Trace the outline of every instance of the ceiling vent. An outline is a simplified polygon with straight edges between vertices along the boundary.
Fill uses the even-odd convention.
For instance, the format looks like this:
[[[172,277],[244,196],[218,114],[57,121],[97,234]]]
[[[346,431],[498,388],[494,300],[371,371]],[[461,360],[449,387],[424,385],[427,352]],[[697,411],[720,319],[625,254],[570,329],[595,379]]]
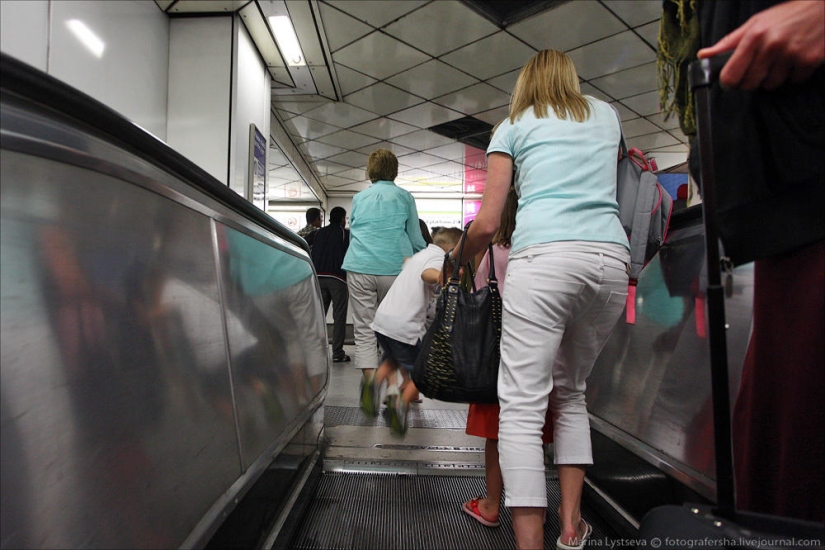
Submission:
[[[491,138],[492,125],[478,119],[469,116],[427,128],[429,130],[438,134],[477,148],[486,151]]]
[[[565,3],[570,0],[460,0],[466,5],[502,28]]]

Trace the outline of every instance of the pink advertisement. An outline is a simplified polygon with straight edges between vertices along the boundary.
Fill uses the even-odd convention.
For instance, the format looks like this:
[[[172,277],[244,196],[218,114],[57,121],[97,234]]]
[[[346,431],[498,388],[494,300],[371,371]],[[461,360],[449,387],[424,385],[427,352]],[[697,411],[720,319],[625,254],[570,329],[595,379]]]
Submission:
[[[476,216],[481,204],[481,200],[465,199],[463,201],[463,227],[470,221],[474,220]]]
[[[487,164],[485,151],[465,144],[465,157],[464,161],[465,167],[464,173],[463,192],[466,194],[483,194],[486,182],[486,174]]]
[[[464,161],[465,168],[464,170],[463,193],[473,195],[479,195],[483,194],[486,183],[486,174],[487,164],[485,151],[465,144]],[[481,200],[464,198],[462,201],[462,222],[464,226],[470,221],[474,220],[481,205]]]

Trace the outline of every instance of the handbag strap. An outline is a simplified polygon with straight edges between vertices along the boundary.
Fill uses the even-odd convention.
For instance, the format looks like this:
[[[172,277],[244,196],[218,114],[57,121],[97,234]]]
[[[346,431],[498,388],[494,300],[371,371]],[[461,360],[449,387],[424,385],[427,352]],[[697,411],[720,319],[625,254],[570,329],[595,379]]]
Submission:
[[[488,244],[489,265],[490,265],[488,277],[488,285],[495,288],[497,291],[498,283],[495,271],[495,265],[493,249],[492,243]]]
[[[465,228],[461,238],[459,242],[459,249],[458,254],[455,258],[452,263],[452,274],[449,281],[457,284],[459,280],[459,273],[460,269],[459,260],[463,255],[464,247],[469,228],[472,224],[472,220],[466,224]]]
[[[458,254],[452,262],[452,273],[448,282],[451,283],[459,284],[459,276],[460,268],[458,259],[463,257],[464,246],[472,220],[465,225],[464,232],[460,240]],[[488,277],[488,285],[498,289],[498,282],[495,271],[494,253],[492,243],[488,243],[487,248],[490,266]],[[472,288],[475,293],[476,290],[475,279],[471,261],[467,265],[472,283]],[[446,276],[446,265],[449,260],[449,255],[445,254],[444,266],[442,268]]]
[[[446,268],[447,264],[452,263],[452,273],[443,290],[445,294],[445,314],[443,320],[443,326],[447,331],[451,333],[453,329],[460,288],[459,274],[460,268],[458,258],[462,257],[465,243],[469,228],[473,220],[467,223],[459,245],[459,252],[455,259],[451,263],[449,258],[449,254],[445,254],[442,270],[446,275]],[[493,248],[492,243],[488,243],[487,247],[488,251],[490,266],[488,277],[488,286],[497,293],[498,291],[498,283],[495,271],[495,265]],[[475,278],[472,267],[472,262],[468,262],[467,266],[472,286],[473,292],[476,292]]]

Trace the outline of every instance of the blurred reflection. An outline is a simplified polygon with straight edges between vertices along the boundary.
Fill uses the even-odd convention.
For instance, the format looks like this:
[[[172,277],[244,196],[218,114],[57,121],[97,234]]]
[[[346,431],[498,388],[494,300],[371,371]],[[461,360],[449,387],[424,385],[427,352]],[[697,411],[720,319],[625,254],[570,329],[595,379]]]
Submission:
[[[0,462],[4,466],[0,471],[0,540],[1,548],[29,548],[33,546],[33,526],[30,520],[30,510],[31,502],[29,468],[25,460],[24,441],[17,424],[13,422],[7,406],[8,401],[4,391],[0,399],[0,424],[3,428],[0,449]]]
[[[281,428],[323,388],[327,374],[326,326],[315,279],[310,262],[233,229],[218,225],[224,275],[231,363],[237,394],[246,392],[255,397],[268,418],[268,423]],[[244,452],[257,450],[269,441],[253,425],[266,425],[253,422],[256,413],[251,403],[238,397],[238,404]]]
[[[637,287],[637,323],[631,326],[621,318],[588,379],[587,402],[591,413],[656,449],[710,478],[714,477],[709,355],[705,321],[704,294],[706,285],[704,239],[700,220],[672,230],[667,242],[642,273]],[[729,323],[728,342],[732,381],[738,377],[738,368],[747,342],[750,319],[752,278],[746,269],[735,277],[737,294],[726,305]]]
[[[2,150],[2,209],[2,434],[2,547],[177,547],[204,513],[204,502],[213,502],[238,478],[239,469],[234,417],[214,414],[200,372],[221,370],[223,394],[230,395],[209,220],[156,194],[88,170]]]
[[[310,263],[271,247],[262,255],[272,260],[273,288],[249,278],[243,253],[231,263],[226,238],[219,252],[225,264],[216,264],[212,202],[197,188],[171,175],[117,147],[42,115],[7,105],[4,94],[0,221],[2,294],[1,329],[2,516],[0,547],[83,548],[174,548],[198,534],[213,505],[245,488],[241,460],[272,459],[262,452],[274,444],[302,411],[297,408],[323,389],[327,372],[324,318]],[[35,131],[38,156],[4,148],[7,123],[21,132]],[[228,355],[240,369],[233,389]],[[203,207],[195,209],[176,200],[180,193]],[[60,160],[47,157],[52,143]],[[246,307],[244,287],[254,294]],[[277,412],[289,400],[292,411]],[[244,220],[240,214],[228,212],[230,219]],[[244,446],[239,450],[237,423]]]
[[[86,487],[106,486],[84,505],[89,507],[84,516],[96,524],[85,526],[85,530],[99,531],[104,540],[141,541],[152,546],[164,546],[175,542],[160,528],[147,535],[140,499],[123,497],[140,491],[154,468],[145,445],[144,435],[157,429],[164,405],[158,370],[158,361],[147,312],[162,280],[149,274],[149,266],[143,261],[149,256],[137,240],[130,248],[119,247],[119,253],[107,246],[82,248],[83,239],[72,231],[67,223],[45,224],[40,230],[43,294],[57,343],[78,428],[77,455],[94,455],[93,461],[82,461],[81,482]]]

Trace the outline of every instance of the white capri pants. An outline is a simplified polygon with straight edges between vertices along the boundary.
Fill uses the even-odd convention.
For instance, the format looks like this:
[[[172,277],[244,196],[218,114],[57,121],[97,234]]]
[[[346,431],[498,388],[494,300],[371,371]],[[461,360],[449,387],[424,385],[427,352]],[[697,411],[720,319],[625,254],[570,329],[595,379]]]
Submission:
[[[352,313],[354,342],[356,347],[354,366],[358,369],[374,369],[378,367],[381,357],[374,331],[371,327],[376,312],[397,276],[375,275],[347,272],[347,280],[349,295],[349,306]]]
[[[628,285],[629,253],[623,246],[606,243],[572,241],[534,245],[510,255],[506,277],[506,291],[503,295],[502,339],[498,391],[501,408],[499,432],[500,463],[506,489],[505,505],[509,507],[546,507],[545,472],[541,435],[549,399],[554,421],[555,464],[593,464],[589,422],[585,400],[585,381],[625,306]]]

